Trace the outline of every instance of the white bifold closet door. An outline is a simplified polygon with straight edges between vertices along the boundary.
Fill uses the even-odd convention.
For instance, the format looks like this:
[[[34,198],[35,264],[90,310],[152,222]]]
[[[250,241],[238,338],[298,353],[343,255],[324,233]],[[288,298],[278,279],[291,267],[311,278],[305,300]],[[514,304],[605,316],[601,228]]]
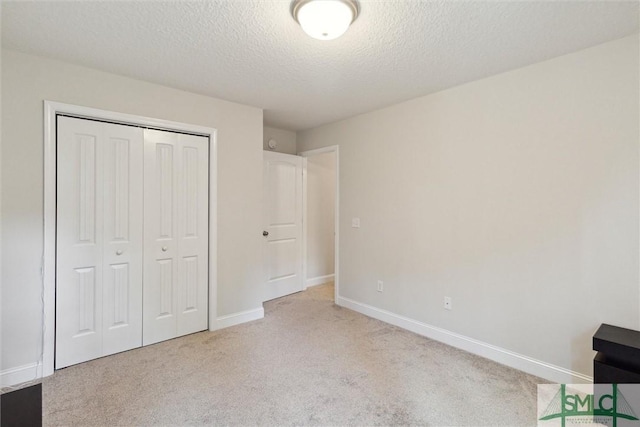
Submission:
[[[207,329],[208,305],[208,139],[203,137],[68,117],[58,117],[57,128],[56,333],[56,369],[156,342]]]
[[[88,360],[141,346],[142,333],[143,183],[142,163],[143,159],[143,130],[139,128],[66,117],[58,117],[57,170],[56,305],[56,369]]]
[[[208,318],[208,162],[208,139],[204,137],[146,129],[144,133],[145,140],[144,157],[144,198],[145,210],[144,233],[145,246],[144,261],[144,320],[143,343],[145,345],[206,329]]]

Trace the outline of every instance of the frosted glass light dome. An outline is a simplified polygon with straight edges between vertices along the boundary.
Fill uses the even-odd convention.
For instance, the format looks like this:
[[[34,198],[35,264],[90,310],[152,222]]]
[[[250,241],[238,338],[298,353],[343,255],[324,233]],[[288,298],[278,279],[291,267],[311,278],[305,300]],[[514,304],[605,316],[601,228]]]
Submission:
[[[304,31],[311,37],[321,40],[332,40],[337,38],[344,34],[357,16],[358,10],[356,1],[346,0],[303,0],[301,1],[296,1],[293,6],[293,15]]]

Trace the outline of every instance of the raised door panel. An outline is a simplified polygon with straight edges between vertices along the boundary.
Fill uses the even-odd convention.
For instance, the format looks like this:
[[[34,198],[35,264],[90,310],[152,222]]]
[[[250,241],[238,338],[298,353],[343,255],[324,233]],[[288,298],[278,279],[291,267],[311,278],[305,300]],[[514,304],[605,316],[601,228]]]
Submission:
[[[267,195],[268,217],[268,226],[289,232],[296,226],[297,215],[299,212],[297,204],[297,180],[298,166],[295,158],[290,160],[268,160],[267,167]]]

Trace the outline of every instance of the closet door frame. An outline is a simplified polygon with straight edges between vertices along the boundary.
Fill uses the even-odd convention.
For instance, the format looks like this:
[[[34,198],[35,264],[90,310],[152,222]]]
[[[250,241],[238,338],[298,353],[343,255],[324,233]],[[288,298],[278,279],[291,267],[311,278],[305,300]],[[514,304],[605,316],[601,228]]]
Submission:
[[[37,368],[39,377],[53,375],[55,352],[56,262],[56,192],[57,180],[56,157],[57,149],[56,138],[57,134],[56,121],[58,115],[116,123],[203,136],[209,138],[209,230],[208,279],[208,329],[212,331],[218,329],[216,324],[217,312],[217,130],[212,128],[140,116],[44,100],[44,247],[42,268],[43,286],[43,324],[42,361]]]

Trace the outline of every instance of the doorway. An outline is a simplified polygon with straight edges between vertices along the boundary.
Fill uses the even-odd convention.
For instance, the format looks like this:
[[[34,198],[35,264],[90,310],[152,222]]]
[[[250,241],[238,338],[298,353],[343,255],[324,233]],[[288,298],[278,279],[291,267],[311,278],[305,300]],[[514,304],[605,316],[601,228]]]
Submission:
[[[339,155],[338,145],[314,150],[300,152],[299,155],[304,158],[303,195],[303,210],[304,214],[303,229],[303,274],[305,289],[309,287],[334,282],[334,301],[337,301],[339,293],[339,282],[338,278],[339,268]]]

